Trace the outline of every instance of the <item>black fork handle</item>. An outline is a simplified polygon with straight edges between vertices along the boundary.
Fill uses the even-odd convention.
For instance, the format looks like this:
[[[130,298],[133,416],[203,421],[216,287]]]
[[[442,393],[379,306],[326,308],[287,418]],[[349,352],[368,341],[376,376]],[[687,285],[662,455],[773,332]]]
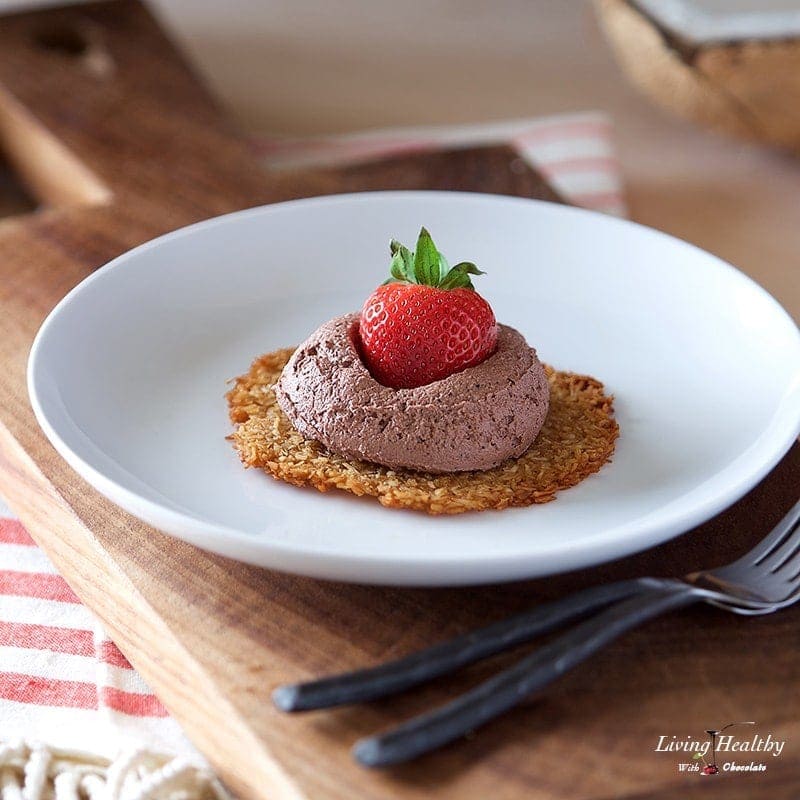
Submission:
[[[444,745],[477,728],[516,705],[532,693],[543,688],[627,631],[656,616],[700,600],[698,593],[690,586],[679,581],[658,581],[660,587],[635,594],[598,613],[519,662],[444,706],[415,718],[385,734],[360,740],[354,747],[354,756],[363,765],[373,767],[386,766],[407,761]]]
[[[649,592],[662,583],[659,579],[643,578],[592,587],[556,601],[538,606],[529,611],[440,643],[397,660],[374,667],[336,675],[305,683],[280,686],[273,693],[273,701],[282,711],[303,711],[368,701],[400,692],[533,639],[623,598],[642,592]]]

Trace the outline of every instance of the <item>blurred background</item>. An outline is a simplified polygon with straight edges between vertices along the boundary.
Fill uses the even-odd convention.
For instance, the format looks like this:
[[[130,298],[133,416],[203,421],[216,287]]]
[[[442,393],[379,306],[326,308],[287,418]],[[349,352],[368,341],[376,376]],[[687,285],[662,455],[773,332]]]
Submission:
[[[368,127],[531,115],[558,109],[574,110],[592,100],[578,78],[611,63],[588,2],[581,0],[411,0],[398,2],[351,0],[235,0],[223,3],[212,0],[155,0],[148,2],[238,120],[249,129],[296,134],[343,131]],[[58,4],[0,0],[0,13]],[[563,50],[565,38],[580,43],[572,52]]]

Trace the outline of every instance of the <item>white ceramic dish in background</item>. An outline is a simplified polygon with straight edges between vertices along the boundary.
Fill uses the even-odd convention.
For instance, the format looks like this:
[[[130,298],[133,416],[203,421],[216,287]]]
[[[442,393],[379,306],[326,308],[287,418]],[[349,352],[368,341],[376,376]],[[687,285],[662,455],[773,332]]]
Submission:
[[[693,44],[765,39],[790,39],[800,35],[800,11],[797,0],[637,0],[637,5],[664,27]]]
[[[791,319],[769,295],[735,269],[693,246],[635,224],[568,207],[497,196],[435,192],[389,192],[317,198],[244,211],[177,231],[121,256],[79,285],[52,311],[34,343],[29,366],[29,391],[38,420],[58,451],[80,475],[111,500],[148,523],[195,544],[230,557],[311,576],[375,583],[435,585],[498,581],[552,573],[612,559],[653,545],[699,524],[744,494],[778,461],[800,431],[800,334]],[[479,283],[499,319],[520,329],[548,363],[599,377],[615,395],[621,434],[613,463],[546,506],[439,518],[383,508],[375,501],[290,487],[254,470],[244,471],[225,436],[230,430],[224,396],[227,379],[246,370],[255,355],[300,341],[324,320],[358,307],[387,271],[389,237],[411,242],[424,223],[451,261],[474,260],[488,273]]]

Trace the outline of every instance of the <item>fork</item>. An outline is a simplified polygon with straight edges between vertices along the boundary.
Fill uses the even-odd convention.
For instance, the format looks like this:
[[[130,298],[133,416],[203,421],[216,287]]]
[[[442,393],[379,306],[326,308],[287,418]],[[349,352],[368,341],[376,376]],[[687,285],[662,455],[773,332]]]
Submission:
[[[311,710],[371,700],[400,692],[525,642],[567,623],[595,614],[520,661],[447,704],[412,719],[390,731],[357,741],[352,753],[363,766],[380,767],[405,762],[451,742],[514,707],[531,693],[537,692],[630,629],[660,614],[702,601],[736,613],[749,615],[768,614],[800,600],[800,505],[799,501],[767,536],[742,558],[722,567],[690,573],[681,579],[643,578],[594,587],[382,665],[299,684],[279,686],[272,695],[276,706],[284,711]]]

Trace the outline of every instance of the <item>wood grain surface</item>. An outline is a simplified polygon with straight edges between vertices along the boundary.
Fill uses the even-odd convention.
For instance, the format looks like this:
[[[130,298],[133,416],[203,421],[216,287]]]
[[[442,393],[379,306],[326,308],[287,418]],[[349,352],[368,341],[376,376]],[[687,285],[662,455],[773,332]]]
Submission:
[[[422,185],[464,184],[464,173],[495,191],[536,195],[546,191],[535,173],[521,173],[513,153],[498,149],[410,162],[337,174],[265,175],[147,13],[136,3],[126,1],[0,18],[0,144],[42,207],[39,213],[0,220],[0,489],[82,599],[100,616],[112,635],[233,790],[244,797],[277,799],[495,798],[504,800],[696,797],[797,797],[800,793],[798,688],[800,609],[750,621],[704,608],[671,615],[633,633],[530,703],[458,744],[404,768],[372,773],[355,766],[347,753],[352,741],[451,696],[510,659],[507,655],[412,695],[355,708],[289,718],[273,710],[268,694],[277,683],[382,660],[593,582],[646,573],[668,575],[724,561],[756,542],[797,498],[800,450],[796,445],[770,477],[737,506],[692,533],[642,554],[608,565],[555,578],[478,589],[438,590],[380,589],[307,580],[254,568],[208,554],[149,529],[103,500],[71,471],[40,434],[28,404],[24,378],[29,343],[45,314],[77,282],[114,255],[165,230],[240,207],[321,191],[394,184],[414,170]],[[739,719],[756,719],[759,731],[788,741],[785,753],[762,775],[721,776],[705,781],[677,773],[675,756],[653,752],[659,735],[700,736],[706,728]]]

